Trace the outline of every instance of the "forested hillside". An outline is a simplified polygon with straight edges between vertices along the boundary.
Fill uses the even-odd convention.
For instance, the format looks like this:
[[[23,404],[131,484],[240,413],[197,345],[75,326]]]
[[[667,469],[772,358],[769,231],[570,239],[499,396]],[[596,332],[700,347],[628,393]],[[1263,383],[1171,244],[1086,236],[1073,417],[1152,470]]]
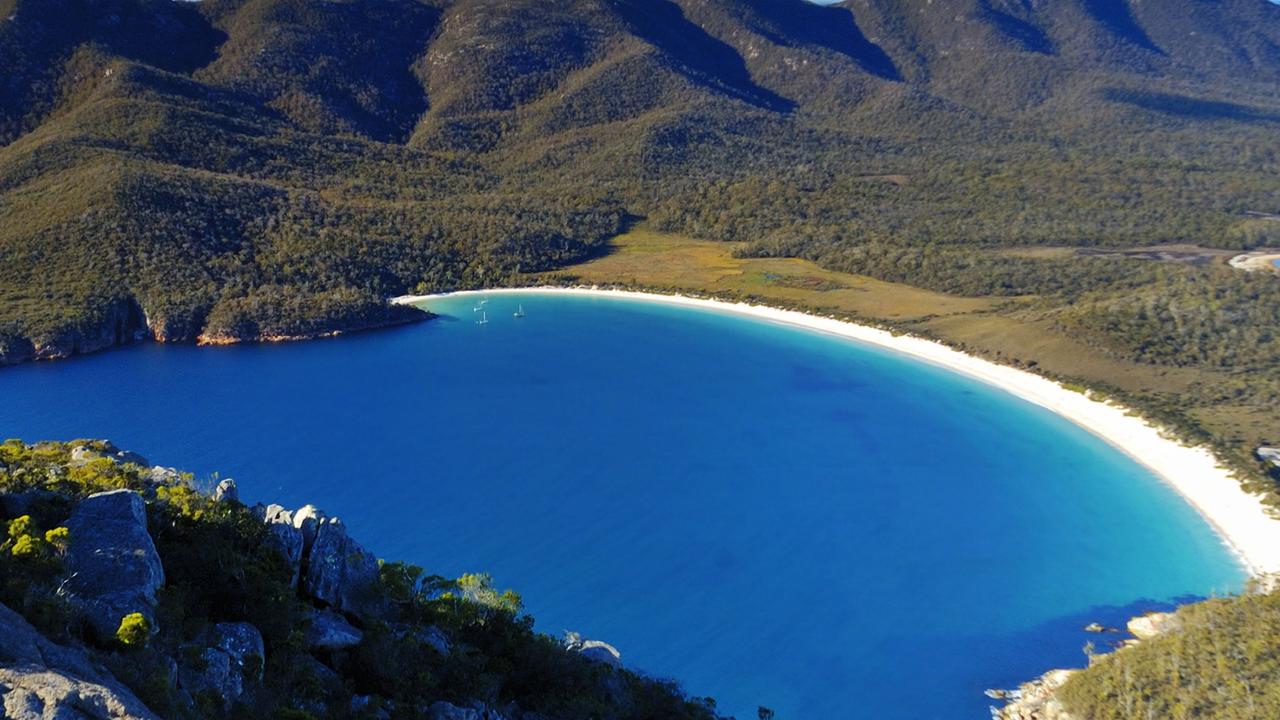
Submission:
[[[958,295],[1039,299],[1039,317],[1106,355],[1164,367],[1210,367],[1235,373],[1222,400],[1245,398],[1264,423],[1278,418],[1275,278],[1241,275],[1218,261],[1207,266],[1121,257],[1098,251],[1181,243],[1226,251],[1280,244],[1280,94],[1280,7],[1265,0],[1054,0],[856,0],[825,7],[794,0],[141,0],[2,0],[0,14],[0,355],[6,362],[91,351],[143,336],[178,342],[306,336],[412,319],[381,307],[388,294],[501,284],[522,273],[557,268],[603,251],[607,240],[635,221],[697,238],[744,242],[749,255],[804,257],[831,268]]]

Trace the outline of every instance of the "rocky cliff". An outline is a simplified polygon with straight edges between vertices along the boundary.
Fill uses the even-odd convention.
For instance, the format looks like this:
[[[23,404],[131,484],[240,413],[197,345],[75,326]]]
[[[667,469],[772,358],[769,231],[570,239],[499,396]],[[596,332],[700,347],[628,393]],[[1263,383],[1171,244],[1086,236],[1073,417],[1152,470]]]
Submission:
[[[80,321],[61,325],[56,330],[28,335],[16,330],[0,331],[0,366],[15,364],[31,360],[59,359],[79,354],[86,354],[129,343],[147,337],[148,333],[142,313],[137,304],[132,299],[119,299],[101,305],[89,316]]]
[[[455,581],[428,575],[413,565],[383,562],[351,536],[342,522],[313,506],[242,505],[236,481],[223,480],[209,493],[197,491],[191,477],[100,441],[33,444],[0,442],[0,603],[0,696],[5,718],[104,720],[131,718],[426,718],[430,720],[568,720],[646,718],[717,720],[709,707],[686,699],[670,685],[645,679],[623,667],[620,652],[606,643],[572,636],[564,643],[533,632],[515,593],[494,591],[487,575],[468,575]]]
[[[349,304],[334,302],[317,307],[308,307],[314,297],[300,296],[283,305],[287,308],[272,307],[268,317],[253,316],[233,309],[205,317],[183,312],[168,314],[158,311],[146,313],[132,300],[121,300],[108,305],[95,318],[62,326],[54,332],[28,334],[19,330],[0,330],[0,366],[13,365],[33,360],[51,360],[92,353],[140,341],[221,345],[249,342],[272,342],[306,340],[420,321],[430,318],[430,314],[416,308],[366,300]]]

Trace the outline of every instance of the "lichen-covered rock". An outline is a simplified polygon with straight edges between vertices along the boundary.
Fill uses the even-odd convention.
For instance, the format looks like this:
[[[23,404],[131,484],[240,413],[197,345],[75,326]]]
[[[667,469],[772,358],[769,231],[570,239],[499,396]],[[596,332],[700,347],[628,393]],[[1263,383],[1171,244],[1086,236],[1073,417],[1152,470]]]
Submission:
[[[72,448],[69,454],[69,465],[73,467],[80,467],[93,460],[105,456],[101,453],[85,446],[77,446]]]
[[[47,720],[64,718],[78,720],[151,720],[157,717],[135,696],[108,673],[95,667],[83,650],[63,647],[51,642],[38,633],[26,620],[5,606],[0,605],[0,701],[1,717],[11,720]]]
[[[116,463],[137,465],[144,468],[149,467],[149,462],[142,456],[133,452],[121,450],[108,440],[101,443],[101,449],[84,446],[76,446],[71,449],[69,457],[69,465],[75,467],[82,466],[95,459],[106,458]]]
[[[314,540],[305,556],[302,590],[308,596],[340,611],[357,613],[368,612],[376,613],[379,609],[379,570],[376,558],[348,535],[343,524],[335,518],[318,522]],[[299,523],[295,514],[295,527]]]
[[[82,680],[64,672],[30,667],[0,668],[0,696],[3,702],[3,717],[7,720],[130,720],[155,717],[135,697],[122,695],[115,689]]]
[[[264,641],[260,632],[252,624],[245,622],[235,622],[233,623],[219,623],[214,626],[211,633],[212,647],[227,653],[232,659],[237,667],[252,669],[255,659],[259,666],[255,673],[261,672],[260,663],[265,656]]]
[[[70,535],[70,547],[66,557],[67,576],[57,591],[80,609],[94,631],[101,638],[113,638],[123,616],[139,611],[154,625],[155,594],[164,581],[163,566],[147,529],[143,497],[128,489],[92,494],[78,503],[66,525]]]
[[[249,623],[218,623],[201,639],[208,645],[199,652],[199,662],[179,670],[179,682],[182,687],[193,694],[207,692],[223,699],[225,703],[233,703],[241,699],[249,688],[261,681],[265,653],[263,640],[259,631]]]
[[[234,479],[228,478],[220,481],[214,491],[214,500],[220,502],[239,502],[238,488]]]
[[[154,466],[149,469],[147,473],[142,479],[152,486],[170,486],[178,484],[182,482],[182,474],[174,468],[167,468],[158,466]]]
[[[358,645],[363,640],[363,632],[353,626],[338,614],[328,611],[318,611],[310,614],[305,637],[308,647],[314,650],[333,651],[345,649]]]

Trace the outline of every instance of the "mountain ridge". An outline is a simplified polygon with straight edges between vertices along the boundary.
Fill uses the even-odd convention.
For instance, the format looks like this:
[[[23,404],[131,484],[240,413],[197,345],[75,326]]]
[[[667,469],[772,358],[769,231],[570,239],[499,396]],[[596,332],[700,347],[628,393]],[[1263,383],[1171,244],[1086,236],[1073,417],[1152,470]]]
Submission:
[[[157,0],[12,0],[1,24],[0,151],[0,257],[5,263],[0,331],[14,343],[42,348],[126,297],[161,321],[148,332],[157,339],[192,340],[222,304],[270,315],[267,288],[289,287],[303,296],[363,298],[482,285],[588,256],[633,217],[650,217],[664,227],[714,239],[741,239],[822,258],[866,240],[913,243],[1110,245],[1194,241],[1223,244],[1240,235],[1241,211],[1265,206],[1276,159],[1266,129],[1280,117],[1280,8],[1263,0],[1147,4],[1117,0],[936,0],[853,0],[825,7],[794,0],[514,0],[209,0],[196,4]],[[796,194],[784,210],[775,199],[742,196],[769,177],[822,191]],[[1113,179],[1143,197],[1143,218],[1101,187]],[[854,181],[877,173],[931,179],[890,190]],[[1050,176],[1078,177],[1062,189],[1043,192]]]

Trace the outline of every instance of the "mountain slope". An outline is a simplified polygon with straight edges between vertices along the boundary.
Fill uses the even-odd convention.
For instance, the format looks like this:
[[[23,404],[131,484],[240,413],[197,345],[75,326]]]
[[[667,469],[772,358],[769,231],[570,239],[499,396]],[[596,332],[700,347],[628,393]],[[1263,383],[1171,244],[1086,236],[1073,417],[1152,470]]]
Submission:
[[[826,8],[791,0],[575,0],[562,3],[480,0],[8,0],[0,27],[0,254],[0,338],[8,360],[70,354],[146,335],[162,339],[255,337],[209,326],[209,318],[248,313],[236,326],[279,325],[280,297],[348,298],[352,305],[343,327],[383,322],[371,309],[382,294],[503,282],[512,272],[548,268],[589,255],[631,216],[707,238],[752,241],[757,252],[801,254],[831,263],[887,245],[1120,245],[1150,243],[1258,244],[1271,236],[1244,212],[1275,209],[1276,127],[1280,120],[1280,9],[1262,0],[1131,2],[1127,0],[854,0]],[[323,327],[324,318],[297,317],[282,329]],[[863,180],[884,175],[906,179],[893,185]],[[285,314],[307,314],[308,302],[295,302]]]

